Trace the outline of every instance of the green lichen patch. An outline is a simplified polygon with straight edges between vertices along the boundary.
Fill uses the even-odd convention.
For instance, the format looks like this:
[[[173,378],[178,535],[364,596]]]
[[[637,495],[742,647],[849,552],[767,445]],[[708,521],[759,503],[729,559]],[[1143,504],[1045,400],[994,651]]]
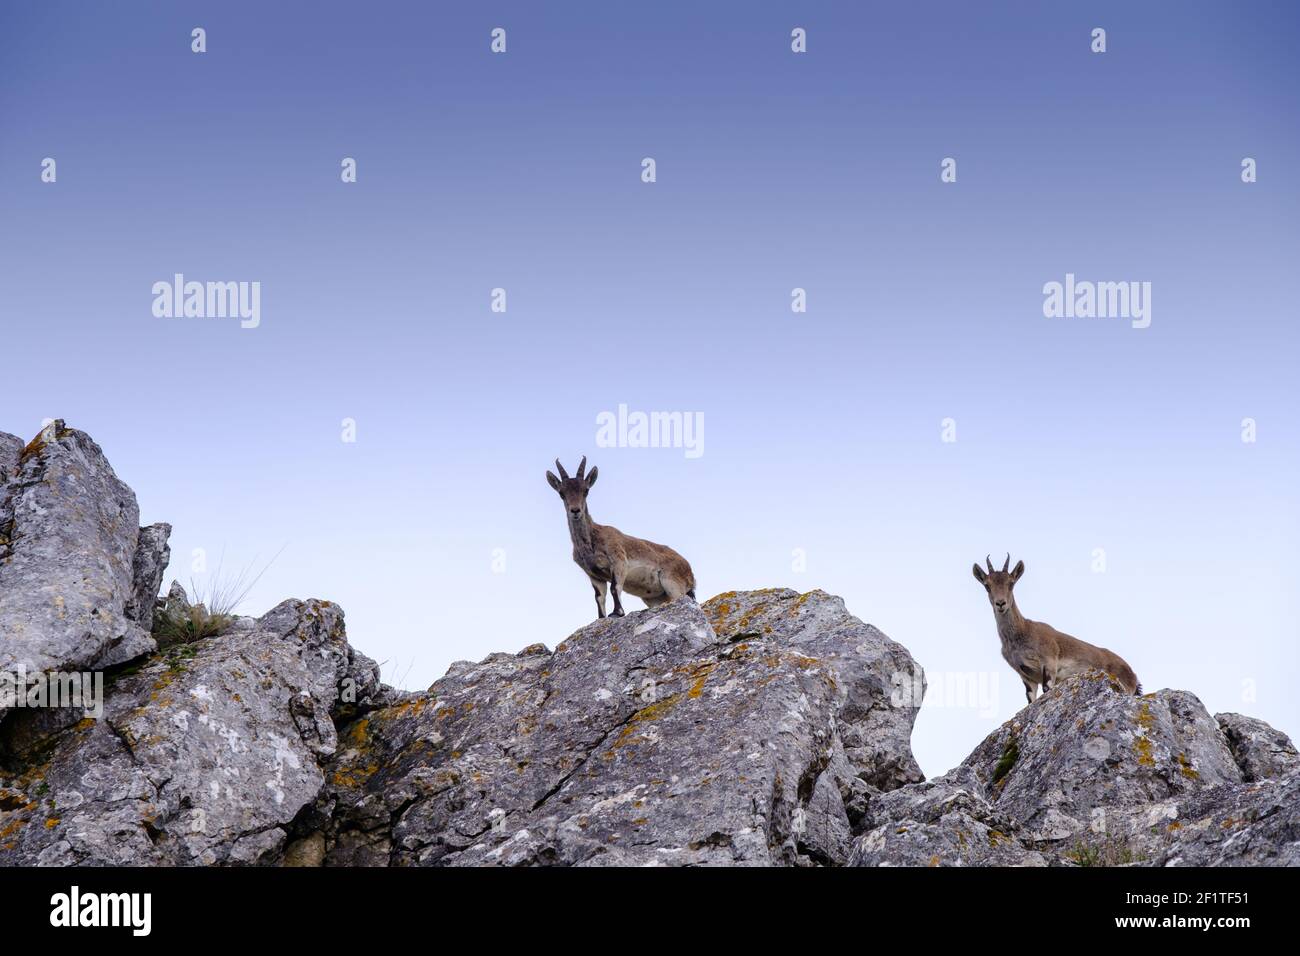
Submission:
[[[995,786],[1004,784],[1006,778],[1019,758],[1018,739],[1013,733],[1009,738],[1001,756],[993,771],[992,782]]]

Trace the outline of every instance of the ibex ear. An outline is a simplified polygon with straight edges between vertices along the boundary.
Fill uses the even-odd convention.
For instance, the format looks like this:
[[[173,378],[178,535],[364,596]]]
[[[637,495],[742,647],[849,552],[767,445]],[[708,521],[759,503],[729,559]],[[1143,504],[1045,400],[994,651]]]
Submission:
[[[1017,562],[1011,573],[1013,582],[1018,581],[1025,571],[1025,566],[1023,560]]]
[[[973,574],[976,580],[982,585],[986,585],[986,574],[983,568],[976,562],[972,567]]]
[[[549,469],[546,473],[547,480],[551,487],[559,493],[561,489],[561,482]]]
[[[594,485],[597,479],[598,471],[598,467],[593,467],[586,477],[586,481],[588,488]]]

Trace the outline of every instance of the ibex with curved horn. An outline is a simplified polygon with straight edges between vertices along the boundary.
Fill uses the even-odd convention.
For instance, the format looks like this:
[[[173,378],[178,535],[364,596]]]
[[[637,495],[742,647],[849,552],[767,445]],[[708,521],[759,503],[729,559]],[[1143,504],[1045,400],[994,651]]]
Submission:
[[[624,616],[620,593],[624,591],[642,599],[650,608],[687,596],[695,600],[695,579],[689,563],[671,548],[624,534],[614,527],[596,524],[591,518],[587,506],[588,491],[597,480],[598,469],[594,466],[589,474],[585,474],[586,460],[585,455],[572,479],[557,459],[555,463],[560,477],[546,471],[547,481],[565,503],[573,550],[573,559],[589,578],[594,590],[599,618],[605,617],[607,587],[613,591],[614,616]]]
[[[973,567],[974,576],[985,588],[994,611],[1003,657],[1022,679],[1028,700],[1031,704],[1040,685],[1044,693],[1058,680],[1095,668],[1105,671],[1129,693],[1141,694],[1141,686],[1131,667],[1117,654],[1061,632],[1044,623],[1027,620],[1020,614],[1012,589],[1026,569],[1022,560],[1009,572],[1010,558],[1009,553],[1002,569],[996,572],[986,555],[987,572],[976,563]]]

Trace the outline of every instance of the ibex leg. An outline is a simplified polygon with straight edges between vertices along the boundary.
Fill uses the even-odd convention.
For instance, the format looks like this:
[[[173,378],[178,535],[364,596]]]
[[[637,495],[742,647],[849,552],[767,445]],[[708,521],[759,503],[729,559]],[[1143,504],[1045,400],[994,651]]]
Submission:
[[[613,616],[621,617],[626,615],[621,603],[620,593],[622,589],[622,582],[616,573],[612,577],[610,587],[613,598],[614,609],[613,610]]]

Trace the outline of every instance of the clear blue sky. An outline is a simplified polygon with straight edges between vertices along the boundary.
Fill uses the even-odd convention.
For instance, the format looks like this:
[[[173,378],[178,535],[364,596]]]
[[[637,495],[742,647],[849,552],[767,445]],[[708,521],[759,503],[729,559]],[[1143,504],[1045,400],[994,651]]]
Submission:
[[[969,565],[989,551],[1027,561],[1018,596],[1024,613],[1125,655],[1148,688],[1189,688],[1213,710],[1242,710],[1297,734],[1297,312],[1300,12],[1294,3],[537,4],[49,3],[0,6],[0,429],[30,437],[49,416],[90,431],[140,498],[144,520],[173,522],[174,574],[187,582],[195,547],[237,569],[282,553],[247,600],[252,613],[291,595],[329,597],[346,608],[351,639],[409,688],[432,683],[451,661],[563,638],[595,613],[587,582],[571,561],[561,504],[542,477],[556,455],[600,465],[593,517],[677,548],[694,563],[702,598],[734,587],[823,587],[912,650],[939,692],[967,674],[998,682],[989,708],[926,703],[913,742],[926,773],[942,773],[1024,703]],[[153,317],[151,286],[180,272],[191,279],[261,282],[261,324]],[[1153,283],[1152,324],[1044,318],[1042,285],[1065,278]],[[596,415],[619,407],[703,414],[705,451],[595,447]],[[489,30],[507,28],[508,53],[489,52]],[[792,27],[808,29],[808,54],[790,52]],[[939,182],[942,158],[958,159],[958,182]],[[358,160],[358,183],[340,182],[342,157]],[[1241,183],[1242,157],[1257,159],[1259,182]],[[1090,53],[1092,28],[1107,29],[1108,52]],[[190,52],[193,27],[206,28],[208,53]],[[808,312],[790,312],[792,288],[807,289]],[[642,158],[656,158],[658,182],[640,182]],[[43,158],[57,160],[57,183],[40,182]],[[507,313],[488,308],[495,287],[507,289]],[[342,419],[356,419],[357,442],[340,441]],[[1245,417],[1257,420],[1258,441],[1240,441]],[[942,419],[955,419],[957,442],[941,442]]]

